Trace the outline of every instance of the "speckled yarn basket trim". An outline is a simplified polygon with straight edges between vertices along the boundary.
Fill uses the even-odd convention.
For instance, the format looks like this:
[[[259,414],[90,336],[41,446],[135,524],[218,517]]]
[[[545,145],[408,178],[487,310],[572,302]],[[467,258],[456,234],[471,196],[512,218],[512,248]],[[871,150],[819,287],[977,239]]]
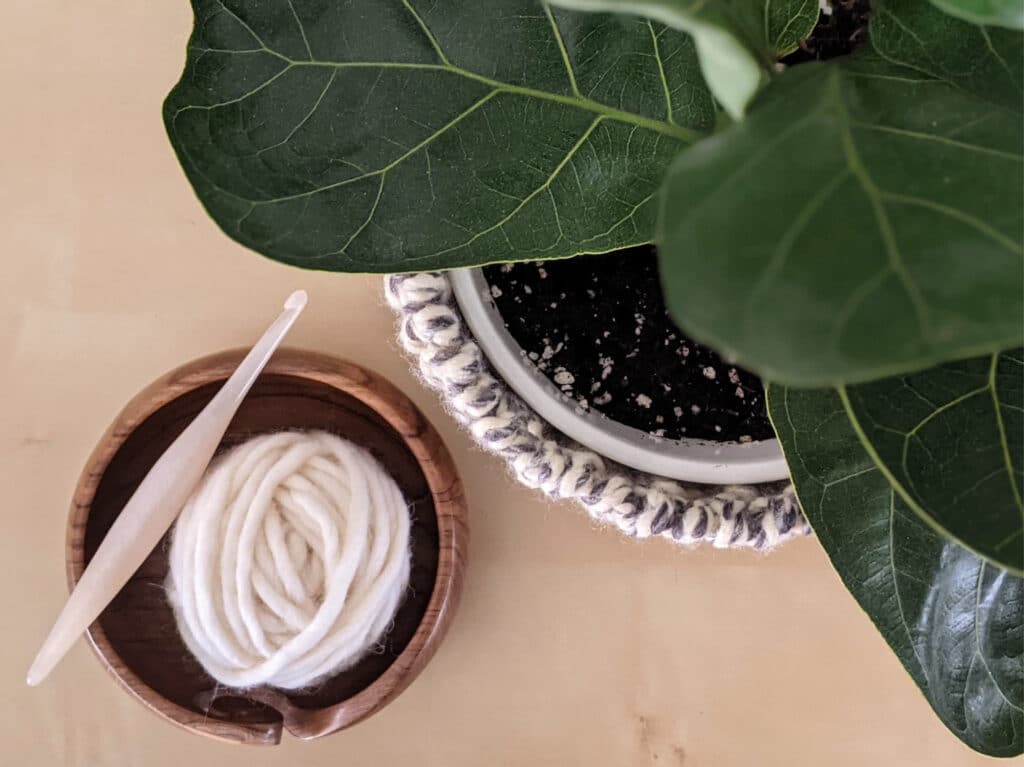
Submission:
[[[811,533],[790,484],[713,486],[688,484],[639,472],[608,461],[554,430],[493,373],[456,306],[449,280],[441,273],[426,272],[385,277],[386,301],[400,315],[399,342],[416,363],[424,383],[440,393],[448,409],[481,447],[502,457],[519,483],[541,490],[552,499],[576,499],[597,522],[613,525],[629,536],[640,538],[659,536],[686,545],[709,543],[718,548],[770,549],[791,538]]]

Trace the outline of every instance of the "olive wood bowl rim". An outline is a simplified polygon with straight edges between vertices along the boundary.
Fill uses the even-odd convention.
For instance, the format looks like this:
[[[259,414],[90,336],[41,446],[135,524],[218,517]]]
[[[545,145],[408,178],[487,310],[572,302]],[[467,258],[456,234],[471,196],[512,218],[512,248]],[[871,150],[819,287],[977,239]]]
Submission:
[[[197,723],[196,713],[174,702],[142,680],[120,657],[97,619],[86,633],[95,656],[119,685],[152,712],[180,728],[225,742],[273,745],[280,742],[283,728],[300,739],[316,739],[356,724],[386,706],[412,682],[435,653],[448,628],[460,600],[469,535],[468,511],[459,474],[449,451],[431,423],[400,389],[376,372],[340,357],[284,346],[277,350],[261,374],[297,377],[327,385],[361,402],[380,416],[395,431],[414,456],[431,492],[438,529],[438,563],[432,595],[411,640],[389,667],[369,685],[351,697],[322,709],[300,709],[283,694],[264,690],[248,698],[276,709],[282,717],[275,723],[230,722],[211,718]],[[77,480],[67,521],[65,569],[69,590],[73,589],[84,569],[84,533],[95,493],[114,456],[136,428],[169,403],[194,390],[228,378],[249,349],[235,348],[197,358],[168,371],[147,385],[125,404],[96,443]]]

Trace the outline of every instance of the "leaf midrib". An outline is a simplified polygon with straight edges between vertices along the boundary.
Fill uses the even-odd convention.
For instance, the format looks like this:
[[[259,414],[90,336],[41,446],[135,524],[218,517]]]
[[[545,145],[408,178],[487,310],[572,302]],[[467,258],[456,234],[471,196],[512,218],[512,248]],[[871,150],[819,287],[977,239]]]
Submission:
[[[187,104],[180,107],[170,116],[172,124],[181,113],[194,109],[207,110],[242,101],[258,92],[296,67],[330,68],[333,74],[316,102],[303,119],[289,134],[289,138],[311,117],[339,70],[365,68],[445,72],[489,86],[489,91],[414,147],[383,167],[325,186],[265,200],[254,200],[242,197],[206,179],[216,189],[248,204],[249,208],[242,221],[257,207],[295,199],[307,198],[329,190],[379,176],[378,199],[387,172],[430,144],[438,137],[499,94],[508,93],[565,105],[591,112],[595,117],[558,168],[559,170],[601,121],[606,119],[633,125],[686,142],[696,141],[703,136],[700,132],[680,126],[673,120],[666,82],[667,122],[654,119],[612,107],[582,96],[557,24],[546,2],[544,8],[564,65],[573,95],[569,96],[499,81],[451,64],[443,49],[425,21],[407,0],[402,0],[404,7],[414,18],[441,64],[377,61],[326,61],[314,59],[307,41],[305,46],[309,60],[294,59],[269,46],[244,19],[220,1],[220,7],[248,32],[258,47],[235,51],[223,48],[222,53],[264,53],[282,61],[286,65],[266,80],[243,94],[226,102],[209,105]],[[550,182],[550,177],[545,185],[535,190],[517,205],[516,211],[545,189]],[[293,8],[293,16],[304,42],[307,38],[301,21]],[[655,40],[655,53],[660,69],[662,64]],[[191,45],[190,50],[210,50]],[[350,238],[341,252],[352,242]],[[318,254],[318,258],[333,254]]]
[[[296,67],[325,67],[333,70],[330,81],[317,99],[318,105],[340,69],[371,68],[445,72],[489,86],[489,91],[414,147],[383,167],[328,185],[289,195],[262,200],[248,199],[220,186],[203,174],[205,181],[220,192],[248,204],[249,208],[240,221],[245,219],[257,207],[294,199],[306,198],[329,190],[379,176],[378,198],[387,172],[430,143],[463,119],[499,94],[508,93],[555,103],[591,112],[595,116],[564,161],[558,165],[559,170],[601,121],[606,119],[629,124],[691,144],[704,136],[701,132],[678,125],[673,119],[670,100],[666,99],[668,121],[662,121],[609,106],[581,95],[559,28],[547,4],[543,3],[555,41],[559,48],[573,95],[569,96],[499,81],[451,64],[442,47],[425,21],[408,0],[402,0],[402,4],[417,24],[441,64],[379,61],[322,61],[314,58],[301,19],[292,7],[292,14],[304,42],[309,60],[294,59],[269,46],[247,22],[221,0],[217,1],[223,12],[230,16],[250,35],[258,47],[242,49],[216,49],[219,53],[232,54],[264,53],[284,62],[285,66],[245,93],[228,101],[215,104],[184,104],[169,117],[172,126],[181,113],[191,110],[210,110],[249,98]],[[516,210],[538,194],[550,183],[550,177],[545,185],[535,190],[522,201]],[[310,118],[317,108],[315,104],[288,137]],[[189,51],[215,50],[189,44]],[[655,55],[661,68],[662,62],[655,43]]]
[[[705,137],[704,133],[669,122],[622,110],[596,101],[579,93],[575,86],[575,76],[570,77],[570,85],[578,95],[566,95],[496,80],[452,64],[446,58],[427,28],[421,24],[442,63],[432,64],[413,62],[369,61],[337,61],[317,59],[301,60],[294,59],[268,46],[233,11],[225,10],[246,27],[260,47],[235,51],[224,49],[223,53],[248,53],[263,52],[284,62],[286,66],[274,74],[275,79],[295,67],[331,68],[336,70],[366,68],[445,72],[486,85],[499,92],[515,94],[561,104],[589,111],[604,118],[635,125],[691,143]],[[571,71],[563,43],[559,43],[567,71]],[[174,115],[191,108],[203,108],[202,105],[184,105]],[[269,80],[246,94],[250,95],[266,84]],[[204,50],[193,45],[192,50]]]

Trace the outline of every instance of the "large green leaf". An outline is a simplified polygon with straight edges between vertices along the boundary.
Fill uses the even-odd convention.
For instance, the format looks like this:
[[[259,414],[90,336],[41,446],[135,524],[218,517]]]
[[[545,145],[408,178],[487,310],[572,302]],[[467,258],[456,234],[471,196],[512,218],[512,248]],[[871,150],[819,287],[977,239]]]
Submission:
[[[1015,756],[1024,752],[1024,582],[939,535],[908,508],[859,443],[838,393],[833,390],[799,390],[772,385],[768,391],[770,413],[786,454],[802,507],[842,580],[879,629],[943,722],[969,746],[992,756]]]
[[[1019,0],[930,0],[934,5],[948,13],[975,23],[1001,26],[1019,29],[1024,28],[1024,4]]]
[[[1024,261],[1021,238],[1024,227],[1024,134],[1022,114],[1022,34],[967,25],[941,13],[925,2],[878,2],[871,29],[877,53],[866,51],[843,60],[793,67],[762,92],[746,120],[684,152],[669,170],[662,199],[661,246],[662,273],[670,308],[686,332],[774,380],[805,386],[868,380],[1018,345],[1024,338]]]
[[[957,541],[1000,566],[1024,573],[1024,505],[1021,498],[1024,468],[1024,349],[949,364],[914,374],[884,379],[839,390],[848,418],[867,449],[903,501],[937,531]]]
[[[374,272],[445,268],[508,260],[554,258],[605,251],[651,240],[656,210],[652,200],[671,157],[714,125],[714,105],[701,77],[691,38],[661,25],[636,18],[552,11],[536,0],[351,0],[194,0],[195,23],[183,76],[165,101],[164,120],[177,155],[208,212],[232,238],[277,260],[312,268]]]
[[[635,14],[651,18],[687,32],[694,38],[705,77],[712,92],[730,115],[737,118],[742,116],[750,100],[766,79],[766,75],[777,59],[795,50],[799,42],[810,34],[819,16],[819,0],[718,0],[714,3],[703,0],[552,0],[553,4],[580,10],[596,10]]]

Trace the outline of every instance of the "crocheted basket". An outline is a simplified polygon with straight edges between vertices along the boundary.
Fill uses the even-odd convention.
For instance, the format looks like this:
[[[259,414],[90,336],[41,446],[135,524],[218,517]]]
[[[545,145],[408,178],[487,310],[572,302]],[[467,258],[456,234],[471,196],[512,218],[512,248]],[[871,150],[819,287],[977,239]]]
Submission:
[[[385,291],[388,303],[400,317],[399,342],[416,363],[424,384],[439,392],[448,410],[484,449],[502,457],[519,483],[541,490],[552,499],[574,498],[595,519],[637,539],[658,536],[686,545],[709,543],[717,548],[751,548],[765,551],[793,537],[807,535],[812,531],[800,510],[792,486],[785,482],[757,485],[714,486],[690,484],[642,473],[607,460],[557,432],[496,376],[469,330],[456,304],[449,279],[443,273],[429,272],[386,276]]]

